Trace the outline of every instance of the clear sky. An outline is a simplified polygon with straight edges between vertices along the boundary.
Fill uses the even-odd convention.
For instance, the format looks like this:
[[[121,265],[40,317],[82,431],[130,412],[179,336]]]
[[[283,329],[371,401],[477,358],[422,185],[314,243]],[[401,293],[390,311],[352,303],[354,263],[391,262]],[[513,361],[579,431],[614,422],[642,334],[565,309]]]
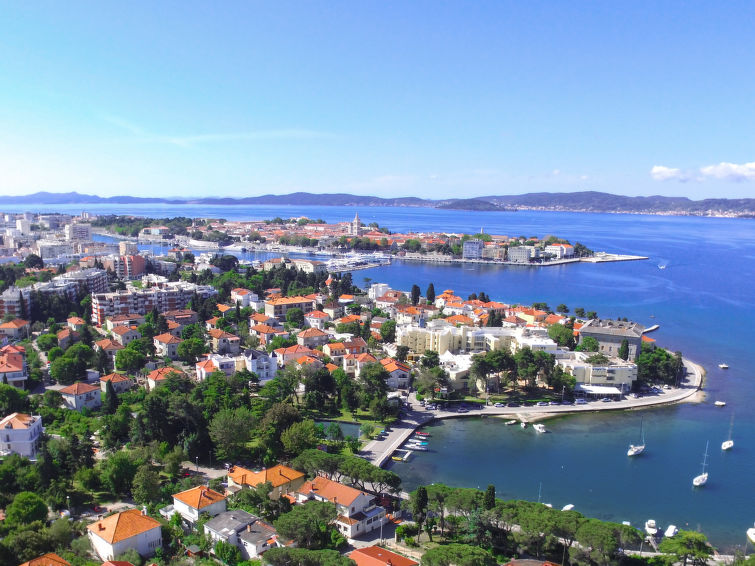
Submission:
[[[0,194],[21,194],[41,190],[146,196],[245,196],[296,191],[345,192],[383,196],[462,197],[542,191],[596,190],[632,195],[683,195],[693,197],[755,197],[755,2],[405,1],[235,2],[55,2],[4,2],[0,14]]]

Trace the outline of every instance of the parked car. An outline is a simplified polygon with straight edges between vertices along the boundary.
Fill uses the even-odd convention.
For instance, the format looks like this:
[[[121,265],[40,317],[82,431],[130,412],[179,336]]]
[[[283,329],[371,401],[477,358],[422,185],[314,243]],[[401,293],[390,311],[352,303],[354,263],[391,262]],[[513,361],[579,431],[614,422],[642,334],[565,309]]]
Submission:
[[[505,403],[498,402],[494,404],[494,407],[499,408],[506,406],[503,404]]]
[[[587,404],[587,400],[583,398],[579,398],[575,400],[575,404],[580,405]]]
[[[549,403],[544,401],[543,401],[535,403],[538,406],[548,406]]]

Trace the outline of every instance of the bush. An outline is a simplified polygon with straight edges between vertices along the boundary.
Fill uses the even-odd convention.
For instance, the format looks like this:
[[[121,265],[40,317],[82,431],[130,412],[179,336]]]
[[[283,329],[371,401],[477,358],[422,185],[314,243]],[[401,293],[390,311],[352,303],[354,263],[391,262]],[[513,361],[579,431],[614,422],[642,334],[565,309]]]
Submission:
[[[413,537],[406,537],[404,541],[407,546],[411,547],[415,547],[419,546],[418,544]]]

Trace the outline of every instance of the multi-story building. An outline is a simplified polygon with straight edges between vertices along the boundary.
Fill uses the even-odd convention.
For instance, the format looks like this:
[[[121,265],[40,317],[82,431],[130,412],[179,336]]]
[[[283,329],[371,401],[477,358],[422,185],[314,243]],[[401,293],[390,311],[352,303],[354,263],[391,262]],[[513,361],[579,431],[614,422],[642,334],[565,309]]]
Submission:
[[[314,310],[315,304],[315,300],[300,296],[293,297],[283,297],[265,301],[265,313],[267,316],[274,317],[280,320],[284,320],[288,310],[295,308],[301,309],[305,314]]]
[[[27,337],[29,335],[30,327],[29,321],[18,318],[14,319],[0,324],[0,339],[5,338],[16,340]]]
[[[249,470],[240,466],[233,466],[228,469],[228,491],[233,494],[245,488],[253,489],[268,482],[272,487],[268,496],[272,499],[276,500],[287,494],[296,492],[304,483],[306,479],[305,474],[284,465],[280,464],[257,471]]]
[[[98,325],[104,324],[106,318],[124,314],[145,314],[154,308],[161,312],[184,309],[191,299],[194,293],[204,299],[216,294],[218,290],[208,285],[197,285],[185,282],[172,282],[153,286],[143,289],[139,289],[132,287],[124,291],[109,293],[95,293],[92,297],[92,322]]]
[[[629,353],[628,359],[635,361],[641,352],[642,337],[645,327],[635,322],[604,319],[594,319],[586,322],[579,330],[581,344],[587,336],[596,339],[599,345],[599,352],[609,357],[618,356],[622,342],[626,340],[628,345]]]
[[[637,377],[637,367],[634,363],[625,361],[616,357],[612,357],[603,362],[593,364],[588,361],[593,354],[588,352],[567,352],[569,353],[556,359],[556,363],[575,377],[578,389],[589,393],[593,389],[597,391],[602,391],[594,388],[609,387],[618,388],[621,393],[630,390]]]
[[[13,453],[32,459],[36,457],[37,452],[39,445],[40,437],[44,430],[42,426],[42,420],[40,416],[36,416],[20,413],[13,413],[0,420],[0,455],[7,455]]]
[[[462,257],[466,259],[478,259],[482,258],[482,254],[484,246],[484,243],[481,239],[473,238],[468,240],[463,243],[462,252]]]
[[[508,261],[519,263],[530,263],[532,260],[540,257],[540,248],[533,246],[510,246],[508,249]]]
[[[245,362],[246,369],[258,376],[261,385],[274,378],[278,368],[276,356],[273,354],[269,354],[263,350],[249,349],[244,351],[243,355]]]
[[[74,223],[65,225],[64,232],[67,241],[77,240],[86,241],[91,241],[91,224],[79,223]]]
[[[396,344],[406,346],[413,352],[422,353],[427,350],[435,351],[441,354],[448,352],[456,353],[463,352],[479,352],[502,349],[510,349],[515,335],[514,327],[484,327],[454,326],[442,319],[431,320],[424,328],[414,324],[398,326],[396,330]]]
[[[222,513],[209,520],[204,526],[204,535],[214,543],[220,541],[236,546],[240,550],[242,559],[247,560],[253,559],[258,557],[270,548],[283,546],[286,544],[279,542],[277,533],[274,527],[266,523],[257,517],[245,511],[237,509]]]
[[[328,479],[322,476],[317,476],[311,481],[305,482],[296,493],[297,502],[304,503],[309,500],[326,501],[332,503],[336,508],[339,514],[336,520],[336,526],[342,534],[349,538],[361,535],[380,527],[386,521],[386,513],[384,508],[377,505],[375,496]]]
[[[126,280],[133,280],[145,274],[147,261],[145,257],[141,255],[121,255],[119,256],[108,256],[102,259],[103,266],[107,269],[111,269],[119,279]]]
[[[62,240],[40,239],[35,244],[38,255],[43,259],[52,259],[73,253],[73,247],[71,243]]]
[[[183,341],[169,333],[164,333],[154,337],[153,341],[155,349],[155,355],[161,357],[167,357],[173,360],[178,359],[178,345]]]
[[[81,411],[83,408],[96,409],[101,406],[101,392],[99,387],[81,382],[77,382],[60,390],[65,407],[72,410]]]
[[[122,256],[134,255],[138,254],[138,244],[134,242],[124,241],[119,241],[119,254]]]
[[[25,348],[19,345],[8,345],[0,348],[0,382],[4,382],[18,388],[23,389],[28,377],[28,371]]]

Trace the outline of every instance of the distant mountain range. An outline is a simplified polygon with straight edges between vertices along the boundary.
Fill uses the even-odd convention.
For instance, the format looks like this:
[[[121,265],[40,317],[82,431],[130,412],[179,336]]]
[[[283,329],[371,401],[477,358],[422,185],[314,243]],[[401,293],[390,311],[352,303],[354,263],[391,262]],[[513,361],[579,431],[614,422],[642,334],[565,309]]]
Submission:
[[[503,211],[520,209],[607,213],[633,213],[686,215],[755,217],[755,199],[707,199],[695,201],[684,197],[668,197],[660,196],[632,197],[592,191],[567,193],[530,193],[517,195],[486,196],[467,199],[449,199],[435,200],[412,197],[388,198],[340,193],[319,194],[299,192],[282,195],[269,195],[235,198],[170,199],[123,196],[103,197],[72,192],[64,193],[41,192],[19,196],[0,196],[0,204],[52,205],[59,204],[150,204],[263,205],[279,204],[284,205],[419,207],[471,210],[499,210]]]

